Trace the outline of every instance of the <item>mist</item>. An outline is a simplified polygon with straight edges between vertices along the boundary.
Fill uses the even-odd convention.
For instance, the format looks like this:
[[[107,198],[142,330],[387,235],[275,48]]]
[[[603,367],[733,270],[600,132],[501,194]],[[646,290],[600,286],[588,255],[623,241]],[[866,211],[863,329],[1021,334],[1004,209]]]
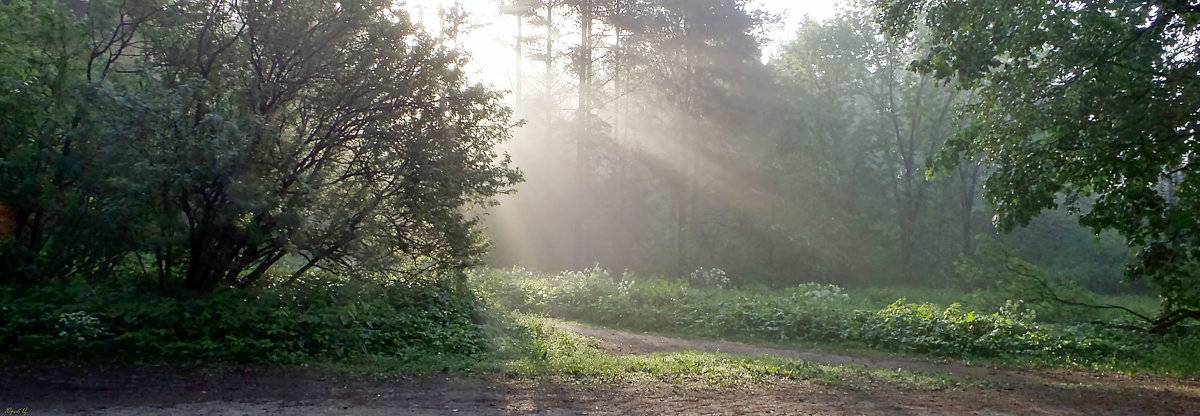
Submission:
[[[731,238],[757,247],[772,244],[764,226],[772,206],[761,167],[769,150],[769,115],[760,111],[770,98],[771,81],[768,69],[761,63],[760,40],[753,37],[762,20],[748,14],[735,3],[724,4],[722,10],[706,10],[683,3],[614,16],[612,10],[580,10],[580,6],[554,5],[547,20],[545,7],[529,10],[528,27],[534,28],[522,48],[529,52],[516,109],[528,122],[518,130],[509,150],[527,177],[517,194],[503,200],[488,223],[494,241],[493,264],[522,264],[542,269],[579,268],[597,264],[612,268],[675,274],[693,269],[735,263],[737,247],[728,244]],[[590,37],[580,33],[580,13],[592,13]],[[552,21],[552,43],[546,44],[546,20]],[[548,47],[552,62],[545,61]],[[659,13],[654,21],[648,13]]]
[[[594,265],[637,273],[684,277],[701,268],[720,268],[742,283],[790,284],[810,281],[846,284],[892,283],[934,285],[957,279],[955,262],[973,253],[978,239],[1006,239],[995,232],[981,191],[987,168],[970,160],[948,170],[929,170],[942,144],[963,126],[958,109],[969,97],[906,69],[914,48],[883,40],[865,10],[846,10],[824,23],[805,19],[774,56],[764,59],[765,31],[778,17],[731,2],[656,2],[616,9],[572,3],[541,3],[510,11],[503,28],[520,17],[522,59],[511,96],[517,115],[526,121],[506,148],[527,179],[513,195],[504,196],[487,220],[488,235],[494,243],[488,263],[499,267],[519,265],[542,271],[577,270]],[[1085,242],[1081,249],[1115,251]],[[1008,238],[1005,244],[1024,251],[1025,247]],[[1118,260],[1106,277],[1120,273]]]
[[[860,0],[832,12],[811,2],[775,0],[140,1],[0,1],[0,237],[0,357],[22,381],[5,392],[9,413],[302,413],[340,408],[342,413],[578,414],[673,413],[785,414],[916,413],[1182,414],[1196,407],[1200,369],[1200,184],[1196,183],[1198,76],[1200,9],[1188,2],[1008,2],[1000,0]],[[820,19],[777,16],[780,7],[822,12]]]

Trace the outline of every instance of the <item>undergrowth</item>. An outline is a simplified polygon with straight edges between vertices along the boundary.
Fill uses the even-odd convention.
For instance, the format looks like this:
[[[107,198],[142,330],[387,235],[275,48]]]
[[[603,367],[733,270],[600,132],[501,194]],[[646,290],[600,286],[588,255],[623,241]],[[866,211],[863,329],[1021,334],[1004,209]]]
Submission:
[[[476,270],[469,285],[430,282],[402,284],[323,277],[292,285],[217,291],[205,297],[167,295],[149,288],[100,286],[77,282],[63,282],[24,289],[0,288],[0,359],[66,362],[103,361],[126,363],[262,363],[318,366],[355,376],[401,377],[434,372],[477,373],[521,379],[548,379],[579,382],[640,379],[709,386],[801,380],[831,385],[866,385],[883,382],[934,388],[960,385],[964,380],[912,373],[825,366],[791,359],[691,353],[616,356],[600,350],[592,339],[557,329],[544,315],[613,327],[792,346],[824,345],[834,349],[866,349],[936,357],[1023,364],[1065,366],[1185,376],[1200,374],[1200,342],[1194,334],[1147,335],[1084,322],[1043,322],[1021,301],[1010,301],[993,311],[983,311],[953,303],[947,306],[898,300],[878,308],[834,285],[806,284],[780,290],[731,288],[713,273],[697,274],[694,282],[612,275],[600,269],[545,275],[519,270]]]
[[[439,283],[392,284],[325,277],[313,279],[301,284],[242,290],[224,289],[202,297],[184,295],[172,296],[147,288],[95,285],[74,281],[22,289],[0,288],[0,345],[5,345],[0,358],[47,361],[109,361],[133,363],[188,363],[239,362],[296,364],[325,361],[360,360],[371,357],[384,357],[407,366],[439,366],[440,358],[463,357],[477,360],[488,349],[472,291]]]
[[[836,286],[810,283],[782,290],[736,289],[696,285],[683,281],[612,274],[595,268],[546,276],[521,269],[475,271],[473,279],[479,293],[498,307],[613,327],[779,344],[828,345],[835,349],[864,348],[924,356],[1010,364],[1081,368],[1181,376],[1200,375],[1200,338],[1185,327],[1182,334],[1153,335],[1112,328],[1111,322],[1099,323],[1083,315],[1074,322],[1039,322],[1033,309],[1020,300],[1009,300],[993,311],[972,310],[955,303],[945,306],[896,300],[881,308],[864,307],[864,299],[855,299]]]

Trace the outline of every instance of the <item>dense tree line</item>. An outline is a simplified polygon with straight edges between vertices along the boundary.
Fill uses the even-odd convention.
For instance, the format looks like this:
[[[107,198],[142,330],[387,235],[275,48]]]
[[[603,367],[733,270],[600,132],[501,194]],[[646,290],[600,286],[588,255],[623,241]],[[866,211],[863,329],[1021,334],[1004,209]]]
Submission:
[[[679,1],[592,0],[510,2],[531,28],[520,40],[529,59],[545,65],[527,76],[518,110],[530,121],[518,134],[517,154],[531,179],[490,224],[499,243],[494,260],[550,269],[582,268],[596,263],[616,269],[684,276],[700,268],[722,268],[738,281],[789,284],[802,281],[972,286],[959,278],[959,263],[998,246],[1033,261],[1061,281],[1079,280],[1085,286],[1120,292],[1118,267],[1125,261],[1122,241],[1106,240],[1098,246],[1084,229],[1034,222],[1031,233],[1053,232],[1072,241],[1062,249],[1089,259],[1100,251],[1113,255],[1108,269],[1078,273],[1075,265],[1038,255],[1035,240],[997,237],[983,195],[983,182],[993,168],[978,157],[965,157],[955,166],[930,170],[942,147],[973,122],[961,109],[979,97],[909,68],[924,44],[920,39],[885,39],[866,5],[854,5],[829,22],[806,21],[778,55],[762,59],[762,33],[775,19],[741,1]],[[1004,240],[976,248],[978,239]]]
[[[888,34],[900,40],[928,30],[928,45],[912,64],[916,70],[979,94],[967,109],[974,117],[969,129],[950,143],[947,152],[951,165],[959,156],[987,158],[996,168],[987,181],[987,198],[996,205],[998,227],[1006,231],[1028,223],[1045,210],[1060,208],[1079,213],[1079,223],[1097,232],[1114,229],[1138,252],[1126,274],[1153,283],[1165,299],[1160,316],[1144,317],[1157,331],[1189,318],[1200,318],[1200,294],[1195,278],[1200,259],[1200,198],[1196,170],[1198,107],[1195,89],[1200,75],[1196,51],[1200,44],[1200,7],[1189,1],[1082,2],[917,1],[877,1]]]
[[[526,86],[523,112],[530,122],[515,145],[537,155],[519,162],[539,184],[525,187],[509,208],[522,220],[494,225],[498,236],[525,234],[525,240],[497,246],[500,258],[519,258],[548,267],[585,267],[596,262],[678,274],[690,271],[695,264],[716,254],[733,257],[741,250],[755,250],[744,243],[763,233],[759,223],[749,220],[744,206],[762,206],[761,193],[741,180],[759,181],[746,155],[764,156],[764,149],[745,137],[764,132],[768,92],[771,88],[769,72],[759,59],[760,25],[767,16],[746,11],[744,1],[593,1],[525,2],[528,22],[542,26],[526,39],[533,60],[545,61],[543,72],[528,79],[542,79]],[[735,242],[725,235],[742,235]]]

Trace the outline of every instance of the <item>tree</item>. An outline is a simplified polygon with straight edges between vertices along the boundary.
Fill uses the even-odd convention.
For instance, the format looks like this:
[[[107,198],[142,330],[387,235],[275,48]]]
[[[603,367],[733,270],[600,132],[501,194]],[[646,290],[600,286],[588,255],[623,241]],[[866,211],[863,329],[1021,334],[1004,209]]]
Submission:
[[[1200,56],[1200,7],[1185,1],[1079,2],[972,0],[939,0],[935,1],[877,0],[887,33],[904,39],[919,27],[931,33],[926,53],[912,64],[916,69],[954,83],[958,88],[977,92],[978,102],[966,108],[976,119],[968,132],[948,144],[944,159],[950,165],[962,155],[981,158],[995,169],[986,183],[986,196],[996,205],[998,226],[1005,231],[1025,224],[1042,211],[1062,206],[1080,214],[1079,222],[1097,232],[1108,229],[1118,231],[1139,254],[1127,270],[1128,277],[1149,279],[1163,296],[1162,312],[1148,324],[1151,331],[1163,330],[1187,318],[1200,318],[1200,177],[1196,176],[1200,121]]]
[[[113,179],[121,167],[101,162],[95,155],[112,155],[112,147],[105,143],[104,114],[113,104],[89,84],[89,54],[99,59],[110,45],[97,38],[94,45],[87,27],[76,22],[71,12],[52,2],[13,1],[0,4],[0,73],[0,169],[0,205],[4,205],[9,238],[0,239],[0,283],[26,283],[72,275],[105,274],[136,246],[136,239],[122,233],[134,219],[126,199],[128,189]]]
[[[498,93],[468,82],[463,72],[464,56],[412,25],[407,15],[384,0],[302,1],[207,0],[188,2],[92,2],[82,20],[73,22],[59,13],[68,28],[116,28],[91,31],[93,50],[41,47],[42,51],[66,50],[59,72],[73,77],[74,85],[103,105],[93,107],[73,95],[50,94],[42,100],[74,111],[48,111],[90,131],[50,131],[35,141],[15,141],[0,149],[4,159],[45,149],[86,162],[74,177],[33,165],[5,173],[4,179],[52,185],[59,192],[23,192],[17,221],[57,223],[73,220],[52,195],[78,195],[78,212],[92,216],[110,212],[128,213],[102,233],[86,237],[96,245],[120,248],[108,258],[111,268],[148,255],[156,261],[160,281],[178,281],[188,288],[203,293],[222,285],[244,287],[261,280],[272,267],[289,254],[305,259],[291,275],[294,280],[314,268],[366,274],[417,275],[462,270],[481,254],[474,219],[465,208],[490,204],[493,196],[509,190],[521,177],[494,148],[507,137],[511,122]],[[48,256],[49,239],[64,239],[72,230],[59,227],[53,236],[21,238],[21,243],[3,247],[5,260]],[[33,86],[56,85],[44,77],[25,77]],[[14,18],[30,8],[5,9],[5,18]]]
[[[753,164],[750,160],[757,152],[749,152],[759,114],[754,110],[769,89],[769,74],[760,62],[760,47],[756,32],[769,16],[748,9],[748,2],[741,0],[716,0],[698,1],[664,0],[658,2],[639,25],[635,38],[649,54],[641,69],[657,91],[649,98],[664,110],[660,128],[669,126],[670,134],[662,145],[676,174],[669,179],[674,250],[674,273],[684,275],[723,252],[715,246],[724,240],[716,236],[730,230],[733,234],[754,233],[741,226],[741,219],[730,218],[744,213],[751,201],[746,184],[736,184],[735,178],[747,178],[746,172],[736,168]],[[728,203],[721,198],[738,199],[735,203]]]
[[[539,3],[529,23],[540,25],[558,22],[546,35],[557,49],[536,55],[536,59],[555,58],[545,70],[571,87],[543,89],[545,100],[525,100],[528,106],[541,101],[546,117],[532,117],[518,146],[525,146],[530,157],[522,162],[532,181],[505,209],[517,220],[494,224],[509,229],[497,236],[524,235],[512,244],[530,247],[517,261],[546,268],[585,267],[598,262],[610,267],[661,273],[686,274],[699,265],[711,267],[728,259],[744,264],[746,270],[762,270],[759,265],[727,248],[750,250],[741,238],[724,238],[750,228],[730,201],[746,187],[729,186],[749,172],[757,172],[756,152],[746,151],[768,124],[755,100],[769,90],[769,75],[760,61],[756,33],[762,18],[742,1],[614,0],[558,0]],[[571,103],[556,91],[570,91]]]
[[[864,13],[847,10],[826,23],[806,22],[773,64],[784,92],[785,115],[779,131],[778,175],[786,179],[778,189],[790,203],[816,215],[788,218],[790,232],[806,241],[805,249],[827,266],[822,273],[840,279],[889,274],[910,285],[947,272],[951,263],[962,251],[941,243],[952,233],[942,230],[947,214],[941,209],[950,187],[961,182],[970,199],[977,195],[967,176],[926,178],[926,162],[957,129],[954,103],[961,100],[960,93],[904,68],[914,43],[884,39],[876,26]],[[959,219],[969,225],[974,217],[968,208]]]

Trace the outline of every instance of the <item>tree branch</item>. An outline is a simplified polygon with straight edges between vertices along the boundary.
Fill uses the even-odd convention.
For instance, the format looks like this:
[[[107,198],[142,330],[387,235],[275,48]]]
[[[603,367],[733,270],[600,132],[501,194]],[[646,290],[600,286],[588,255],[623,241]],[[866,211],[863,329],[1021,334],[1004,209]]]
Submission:
[[[1032,273],[1013,267],[1009,254],[1005,252],[1006,267],[1009,271],[1024,277],[1032,279],[1045,289],[1051,300],[1068,305],[1083,307],[1094,309],[1114,309],[1124,311],[1150,324],[1157,326],[1157,320],[1126,307],[1118,305],[1097,305],[1065,299],[1057,295],[1057,294],[1044,279]]]

